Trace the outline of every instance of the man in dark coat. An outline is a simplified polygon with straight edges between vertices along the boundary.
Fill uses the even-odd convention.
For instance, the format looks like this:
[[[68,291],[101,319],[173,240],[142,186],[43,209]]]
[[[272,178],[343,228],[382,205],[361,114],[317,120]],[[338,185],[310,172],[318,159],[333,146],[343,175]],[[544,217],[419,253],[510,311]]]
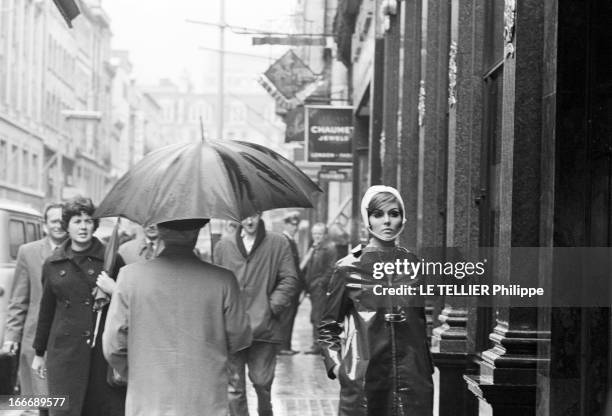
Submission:
[[[227,394],[228,376],[226,367],[228,356],[249,346],[252,338],[248,318],[243,304],[239,300],[239,290],[236,278],[229,270],[201,261],[193,252],[199,230],[208,220],[183,220],[160,223],[159,228],[166,247],[159,257],[146,262],[138,262],[122,268],[110,306],[103,338],[104,355],[109,362],[127,381],[126,416],[198,415],[227,416],[228,400]]]
[[[46,235],[43,239],[22,245],[18,252],[11,296],[8,307],[8,313],[3,351],[13,354],[20,348],[19,369],[18,371],[21,395],[48,395],[48,390],[46,381],[32,374],[31,364],[35,354],[32,345],[36,329],[40,301],[42,293],[42,267],[44,262],[65,239],[67,235],[61,224],[62,214],[62,205],[57,203],[46,205],[43,216],[44,223],[43,228]],[[46,411],[41,410],[41,414],[47,414]]]
[[[244,220],[234,236],[220,240],[215,249],[215,261],[220,265],[234,272],[238,280],[243,301],[249,314],[254,341],[250,347],[232,356],[229,361],[228,369],[230,373],[229,388],[230,415],[235,416],[248,415],[246,392],[245,367],[249,368],[249,377],[253,384],[258,398],[258,411],[260,416],[272,415],[271,392],[276,362],[277,345],[282,341],[279,318],[289,305],[298,288],[297,275],[289,244],[282,235],[266,231],[259,213]]]
[[[323,310],[325,306],[327,287],[332,274],[335,263],[337,260],[337,251],[334,243],[327,238],[327,228],[325,224],[321,223],[315,223],[311,229],[311,233],[313,242],[302,263],[302,267],[305,275],[304,279],[307,293],[309,294],[311,305],[311,314],[310,318],[313,329],[313,343],[311,349],[305,353],[309,354],[320,354],[320,348],[317,341],[319,337],[318,330]]]
[[[293,355],[299,352],[292,349],[291,344],[292,334],[294,323],[298,308],[300,295],[303,288],[303,283],[301,274],[299,270],[299,266],[300,262],[297,244],[295,240],[295,236],[297,231],[300,220],[298,212],[292,212],[284,217],[284,226],[283,235],[289,243],[296,270],[298,274],[299,282],[299,289],[292,298],[289,306],[280,318],[281,332],[283,339],[280,345],[279,355]]]

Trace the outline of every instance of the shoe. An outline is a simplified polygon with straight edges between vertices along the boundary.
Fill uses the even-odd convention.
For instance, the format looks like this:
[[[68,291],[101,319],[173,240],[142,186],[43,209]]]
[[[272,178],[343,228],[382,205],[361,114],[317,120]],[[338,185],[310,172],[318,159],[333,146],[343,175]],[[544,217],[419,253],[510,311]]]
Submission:
[[[278,355],[289,356],[291,356],[299,353],[299,351],[291,350],[283,350],[285,349],[278,351]]]

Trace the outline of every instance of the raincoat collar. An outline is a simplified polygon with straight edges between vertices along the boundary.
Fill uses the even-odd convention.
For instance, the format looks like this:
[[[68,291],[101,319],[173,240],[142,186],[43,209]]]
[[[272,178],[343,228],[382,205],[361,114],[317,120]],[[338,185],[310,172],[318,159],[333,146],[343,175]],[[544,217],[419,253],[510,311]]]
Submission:
[[[266,235],[265,225],[262,219],[260,219],[257,228],[255,240],[252,247],[250,252],[247,255],[246,249],[243,242],[241,234],[243,229],[242,225],[239,226],[236,232],[236,243],[238,248],[240,252],[244,258],[250,258],[261,243],[264,239]]]
[[[71,240],[67,239],[63,243],[54,250],[53,254],[49,257],[49,261],[53,263],[62,261],[71,260],[74,258],[74,251],[70,248]],[[85,251],[89,257],[91,257],[104,262],[105,246],[100,240],[93,236],[92,245]]]

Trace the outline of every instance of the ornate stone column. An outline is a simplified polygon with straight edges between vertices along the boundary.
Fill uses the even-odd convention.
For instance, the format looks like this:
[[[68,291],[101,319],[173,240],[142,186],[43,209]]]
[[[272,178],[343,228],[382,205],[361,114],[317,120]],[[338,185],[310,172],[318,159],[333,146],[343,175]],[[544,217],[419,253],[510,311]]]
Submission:
[[[543,159],[551,156],[542,152],[543,24],[544,3],[536,0],[506,0],[504,39],[503,87],[501,139],[499,152],[500,164],[498,191],[499,219],[495,245],[499,248],[499,256],[493,268],[494,283],[509,285],[538,286],[539,274],[544,265],[538,260],[529,262],[517,255],[512,255],[511,247],[537,247],[549,244],[544,237],[540,226],[551,213],[541,197],[544,186],[548,186],[543,180]],[[496,325],[489,337],[494,346],[483,353],[478,376],[466,376],[467,387],[480,399],[487,402],[493,410],[493,415],[535,415],[537,367],[544,358],[538,355],[538,350],[546,347],[549,341],[549,333],[537,329],[537,309],[519,307],[508,297],[496,305]]]
[[[428,68],[431,51],[437,51],[438,69],[445,72],[438,77],[443,86],[438,85],[437,107],[432,117],[440,117],[440,112],[447,111],[447,141],[443,147],[446,164],[445,213],[445,231],[443,240],[446,247],[445,260],[452,260],[456,258],[452,248],[467,249],[478,246],[478,210],[474,200],[474,190],[478,190],[481,128],[482,121],[481,82],[473,75],[481,70],[482,36],[478,36],[484,16],[483,2],[479,1],[469,2],[454,0],[447,4],[432,1],[428,3],[431,29],[428,34]],[[462,375],[474,371],[473,357],[467,327],[468,320],[476,318],[469,314],[469,303],[464,299],[448,296],[444,301],[444,306],[438,318],[441,323],[432,333],[432,350],[434,361],[440,372],[439,379],[440,392],[439,412],[440,416],[473,415],[477,414],[477,401],[465,388]],[[423,209],[424,224],[431,223],[433,212]],[[431,118],[426,112],[425,120],[427,124]],[[432,79],[426,78],[426,85],[431,85]],[[431,126],[427,125],[428,134]]]

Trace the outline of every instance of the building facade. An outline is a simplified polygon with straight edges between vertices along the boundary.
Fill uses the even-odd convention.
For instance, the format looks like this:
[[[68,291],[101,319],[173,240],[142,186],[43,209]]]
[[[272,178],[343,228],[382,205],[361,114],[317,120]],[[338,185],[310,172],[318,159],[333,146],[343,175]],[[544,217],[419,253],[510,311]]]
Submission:
[[[141,86],[142,90],[155,100],[163,110],[160,120],[160,143],[167,144],[198,141],[203,138],[216,140],[218,118],[216,80],[216,76],[212,72],[207,78],[203,89],[197,91],[187,75],[177,83],[164,78],[155,86]],[[241,66],[228,64],[228,70],[225,75],[224,124],[224,139],[251,141],[268,147],[282,154],[287,152],[283,144],[283,125],[275,111],[274,102],[257,83],[253,73],[246,70],[236,70]]]
[[[610,55],[612,37],[604,22],[612,16],[612,6],[602,0],[583,3],[561,0],[452,1],[418,0],[340,0],[336,20],[338,55],[349,67],[352,103],[354,107],[353,170],[353,244],[360,240],[359,201],[368,185],[383,184],[398,187],[404,198],[407,221],[400,243],[419,252],[429,247],[476,249],[493,246],[506,251],[487,276],[490,283],[541,287],[553,297],[588,291],[591,276],[578,272],[570,285],[556,278],[560,259],[542,254],[525,269],[525,260],[509,252],[511,247],[608,247],[612,245],[612,159],[610,135]],[[610,343],[612,339],[610,309],[597,307],[523,308],[509,301],[494,302],[492,308],[450,296],[431,306],[432,350],[439,373],[439,415],[603,415],[612,412]]]
[[[109,147],[111,158],[111,180],[116,180],[150,151],[167,144],[162,139],[162,134],[159,121],[162,117],[162,109],[155,99],[141,89],[133,78],[133,68],[127,51],[114,49],[110,63],[113,75],[112,80],[112,119],[111,140],[114,144]]]
[[[110,21],[98,1],[91,0],[78,2],[81,15],[73,21],[74,28],[70,29],[53,3],[34,0],[3,0],[0,9],[0,197],[28,203],[40,209],[45,201],[62,199],[77,194],[87,195],[99,202],[109,184],[108,170],[110,166],[111,96],[112,72],[109,67],[111,34]]]

